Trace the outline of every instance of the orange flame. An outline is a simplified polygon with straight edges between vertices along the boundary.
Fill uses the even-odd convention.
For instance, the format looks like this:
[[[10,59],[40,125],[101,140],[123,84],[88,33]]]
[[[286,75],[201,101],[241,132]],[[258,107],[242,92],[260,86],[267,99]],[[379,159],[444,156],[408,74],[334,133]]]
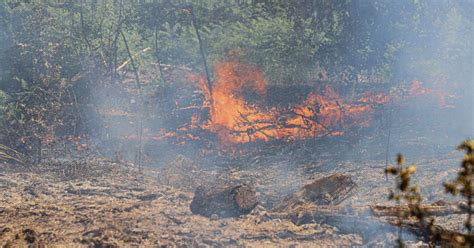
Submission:
[[[225,150],[234,150],[233,144],[239,144],[257,141],[269,141],[273,140],[290,141],[326,136],[338,136],[343,135],[358,127],[368,127],[373,123],[375,107],[391,102],[397,105],[412,104],[409,100],[424,96],[434,97],[438,102],[440,107],[453,107],[446,102],[455,96],[449,92],[447,81],[435,82],[432,88],[425,87],[421,81],[413,80],[407,89],[402,83],[394,90],[403,94],[389,96],[382,93],[376,93],[367,92],[356,99],[348,102],[329,85],[321,86],[308,94],[306,98],[301,104],[284,109],[274,107],[270,109],[265,103],[267,92],[267,84],[263,72],[253,65],[243,64],[234,59],[215,64],[215,79],[210,88],[203,76],[199,76],[189,71],[184,74],[187,80],[196,83],[201,90],[205,99],[202,106],[192,106],[200,110],[209,109],[209,116],[203,117],[203,112],[194,113],[189,123],[172,131],[162,130],[157,134],[144,138],[158,140],[170,138],[175,140],[175,144],[184,144],[189,140],[209,141],[201,135],[211,132],[216,135]],[[252,92],[259,100],[251,101],[246,99],[246,92]],[[136,135],[128,135],[128,139],[137,139]]]
[[[329,86],[324,87],[321,94],[311,93],[302,104],[283,111],[273,108],[267,111],[257,103],[252,104],[245,100],[243,92],[247,89],[254,91],[263,100],[266,94],[266,83],[262,71],[253,66],[233,61],[226,61],[216,65],[215,70],[216,78],[210,90],[204,78],[200,78],[200,87],[206,96],[207,103],[210,107],[210,118],[202,127],[216,134],[222,143],[245,143],[258,140],[267,141],[276,139],[286,141],[331,135],[341,135],[352,126],[367,126],[371,124],[372,102],[384,103],[389,99],[379,96],[373,96],[375,100],[371,100],[372,96],[368,95],[358,101],[358,104],[348,104]]]
[[[413,80],[410,86],[409,92],[409,96],[412,97],[430,95],[435,98],[438,103],[438,105],[444,108],[452,108],[455,106],[448,102],[456,96],[449,91],[451,90],[445,89],[450,86],[448,86],[446,81],[442,80],[434,83],[436,87],[430,88],[425,87],[421,81],[417,80]],[[454,87],[458,87],[455,83]],[[449,88],[454,88],[452,86]]]

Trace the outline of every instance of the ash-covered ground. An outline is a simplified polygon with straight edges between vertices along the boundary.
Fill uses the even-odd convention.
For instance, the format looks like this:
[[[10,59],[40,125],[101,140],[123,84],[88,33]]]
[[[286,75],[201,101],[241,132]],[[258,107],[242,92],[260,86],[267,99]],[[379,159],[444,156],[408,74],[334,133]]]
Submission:
[[[393,178],[386,181],[384,174],[385,160],[322,160],[318,162],[307,162],[288,168],[284,162],[261,161],[250,166],[226,167],[204,166],[181,155],[167,165],[159,168],[145,167],[141,174],[135,165],[126,162],[96,159],[81,162],[61,161],[45,163],[32,167],[4,164],[0,165],[0,247],[36,247],[51,246],[74,247],[266,247],[393,246],[398,238],[395,232],[376,232],[370,237],[362,237],[355,228],[354,233],[343,232],[336,227],[323,223],[313,223],[296,226],[291,220],[271,215],[271,207],[286,196],[312,180],[339,172],[352,177],[357,186],[350,196],[339,205],[345,206],[394,205],[388,199],[389,190],[396,186]],[[194,188],[218,180],[240,181],[253,185],[257,190],[261,203],[249,214],[234,218],[209,218],[193,214],[190,209]],[[418,167],[413,183],[421,187],[425,202],[430,203],[438,201],[455,202],[457,198],[448,197],[444,192],[443,183],[454,178],[459,167],[460,153],[441,153],[437,158],[416,160]],[[437,218],[437,223],[452,230],[459,230],[465,218],[464,214]],[[417,247],[426,245],[412,235],[404,235],[408,245]]]

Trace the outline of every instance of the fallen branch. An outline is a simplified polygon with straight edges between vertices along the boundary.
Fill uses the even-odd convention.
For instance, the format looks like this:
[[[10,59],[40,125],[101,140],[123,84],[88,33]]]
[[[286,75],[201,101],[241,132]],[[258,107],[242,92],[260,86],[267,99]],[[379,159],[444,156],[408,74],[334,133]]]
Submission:
[[[132,58],[134,59],[139,55],[142,53],[149,51],[151,48],[149,47],[147,47],[143,49],[137,53],[132,56],[133,55],[128,56],[131,57],[126,60],[120,65],[116,68],[116,71],[120,71],[122,69],[131,62],[132,62]]]
[[[150,64],[159,66],[163,68],[170,69],[177,69],[191,72],[194,70],[190,68],[185,66],[173,65],[169,64],[157,63],[152,63],[154,62],[150,63]]]
[[[267,233],[269,232],[254,234],[245,234],[241,235],[242,240],[243,239],[252,240],[258,240],[271,239],[275,238],[282,239],[305,240],[315,240],[320,239],[320,238],[325,236],[326,234],[322,232],[318,232],[311,234],[297,234],[289,230],[285,230],[275,233]]]
[[[429,216],[444,216],[456,214],[466,214],[467,212],[465,208],[460,204],[454,205],[445,205],[441,206],[437,205],[422,205],[421,210]],[[408,216],[410,212],[409,207],[405,206],[371,206],[372,213],[376,216]]]
[[[24,163],[21,158],[22,156],[19,152],[4,145],[0,144],[0,161],[3,160],[13,160],[19,163],[24,164]]]
[[[409,208],[405,206],[355,206],[351,207],[341,206],[317,206],[308,204],[304,204],[296,208],[289,213],[277,211],[272,213],[273,218],[291,219],[293,223],[299,225],[309,223],[311,223],[306,220],[311,219],[315,221],[325,218],[326,216],[337,215],[367,216],[382,217],[387,217],[406,216],[409,212]],[[466,214],[467,212],[465,208],[460,204],[440,206],[427,204],[421,206],[421,209],[431,216],[447,216],[457,214]]]

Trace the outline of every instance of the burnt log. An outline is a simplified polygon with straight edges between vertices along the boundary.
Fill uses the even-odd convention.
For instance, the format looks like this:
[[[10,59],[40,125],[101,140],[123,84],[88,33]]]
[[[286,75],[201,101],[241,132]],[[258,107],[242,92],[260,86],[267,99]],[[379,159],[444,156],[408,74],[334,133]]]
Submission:
[[[350,196],[353,190],[357,185],[349,176],[338,173],[336,174],[316,180],[309,184],[304,185],[300,190],[284,198],[273,210],[277,212],[289,212],[301,205],[308,204],[308,203],[316,205],[337,205]]]
[[[252,187],[246,184],[241,184],[237,185],[221,185],[201,186],[197,188],[190,206],[192,213],[208,217],[215,215],[221,218],[234,217],[247,214],[258,204],[258,200],[256,190]]]

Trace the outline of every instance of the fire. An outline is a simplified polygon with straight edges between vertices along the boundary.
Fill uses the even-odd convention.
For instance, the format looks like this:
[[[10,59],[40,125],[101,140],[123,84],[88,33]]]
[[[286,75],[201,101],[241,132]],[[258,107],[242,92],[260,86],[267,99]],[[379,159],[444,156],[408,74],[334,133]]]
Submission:
[[[352,127],[370,125],[373,102],[384,103],[389,99],[378,96],[371,100],[372,96],[368,95],[359,100],[357,104],[349,104],[329,86],[323,87],[320,94],[310,93],[307,98],[302,104],[286,110],[279,110],[272,108],[268,110],[261,106],[266,96],[266,81],[262,71],[253,66],[233,61],[227,61],[215,65],[215,80],[210,89],[202,77],[199,84],[206,97],[207,103],[210,107],[210,116],[208,121],[201,126],[217,135],[220,141],[225,144],[245,143],[259,140],[263,141],[278,140],[289,141],[329,135],[341,135]],[[261,100],[256,103],[249,103],[244,96],[244,90],[251,90],[257,93]]]
[[[453,86],[446,83],[448,81],[442,80],[432,83],[436,86],[432,88],[425,87],[421,81],[417,80],[413,80],[410,86],[409,92],[409,96],[413,97],[420,96],[429,95],[435,98],[439,106],[446,108],[453,108],[454,106],[449,101],[454,98],[456,98],[454,94],[451,93]],[[454,88],[458,87],[454,83]],[[451,90],[446,89],[451,87]]]
[[[225,141],[233,143],[249,142],[253,139],[265,139],[265,129],[272,116],[259,110],[256,106],[252,106],[246,102],[243,96],[244,89],[254,90],[260,97],[265,97],[266,89],[266,84],[262,73],[252,66],[242,64],[235,62],[229,62],[216,65],[216,79],[210,90],[202,78],[200,85],[211,107],[210,118],[204,127],[209,130],[216,133],[221,141]]]
[[[190,141],[208,142],[213,140],[208,134],[214,134],[225,150],[233,150],[232,145],[260,141],[265,142],[275,140],[287,142],[298,140],[328,136],[341,136],[361,127],[370,127],[374,120],[375,107],[389,102],[401,106],[405,104],[411,104],[413,99],[424,96],[434,97],[438,102],[440,107],[450,107],[447,101],[453,97],[442,83],[438,83],[431,88],[425,87],[421,81],[413,80],[409,86],[401,84],[394,89],[395,93],[388,95],[381,93],[366,92],[359,97],[348,101],[329,85],[321,85],[312,90],[301,103],[285,108],[270,107],[266,104],[267,92],[267,82],[262,71],[255,66],[241,63],[234,59],[215,64],[215,80],[209,85],[203,76],[199,76],[189,71],[185,74],[188,81],[193,82],[199,87],[204,97],[202,105],[197,106],[193,105],[192,109],[198,110],[191,118],[189,122],[172,130],[162,130],[157,134],[145,138],[154,140],[173,139],[176,144],[184,144]],[[245,99],[248,92],[252,93],[252,99]],[[127,137],[133,139],[138,138],[132,135]]]

